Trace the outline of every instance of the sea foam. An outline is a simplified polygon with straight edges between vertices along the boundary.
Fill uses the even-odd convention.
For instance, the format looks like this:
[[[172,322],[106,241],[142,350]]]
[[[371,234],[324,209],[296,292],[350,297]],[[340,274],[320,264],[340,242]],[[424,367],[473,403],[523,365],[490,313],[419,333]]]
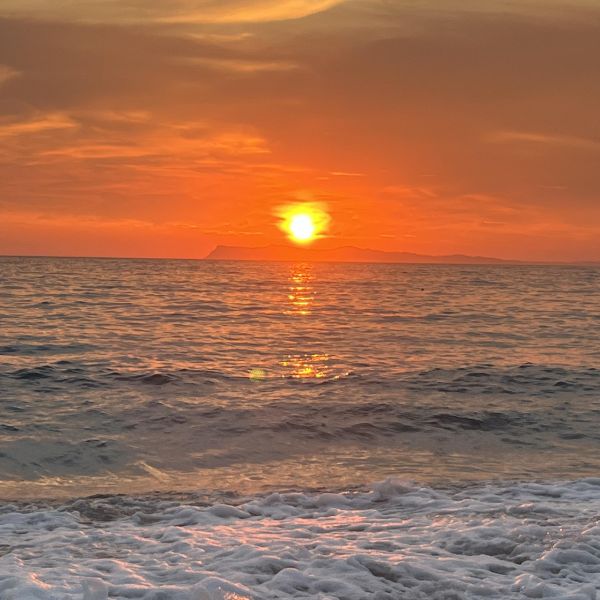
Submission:
[[[472,485],[440,489],[389,479],[362,492],[282,493],[203,504],[196,495],[185,498],[112,496],[81,499],[61,506],[3,505],[0,509],[0,599],[5,600],[103,600],[109,598],[137,598],[145,600],[246,600],[300,598],[351,600],[448,600],[494,598],[568,598],[572,600],[596,600],[600,582],[600,478],[561,482]]]

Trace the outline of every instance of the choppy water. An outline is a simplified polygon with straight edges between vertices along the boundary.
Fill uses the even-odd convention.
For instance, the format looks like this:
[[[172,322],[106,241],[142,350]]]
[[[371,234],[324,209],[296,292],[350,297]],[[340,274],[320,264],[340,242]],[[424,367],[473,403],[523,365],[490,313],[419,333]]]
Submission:
[[[0,258],[0,496],[9,501],[0,507],[0,599],[126,598],[200,600],[244,600],[248,598],[425,599],[554,597],[595,600],[600,584],[599,476],[600,466],[600,270],[592,267],[233,263],[182,261]],[[415,483],[381,485],[369,493],[371,483],[391,476]],[[95,493],[109,494],[97,500],[74,500]],[[264,496],[276,490],[298,494]]]
[[[4,497],[205,488],[244,491],[286,487],[344,486],[397,475],[426,481],[595,475],[600,465],[600,270],[592,268],[559,267],[245,263],[176,261],[0,258],[0,403],[0,478]]]

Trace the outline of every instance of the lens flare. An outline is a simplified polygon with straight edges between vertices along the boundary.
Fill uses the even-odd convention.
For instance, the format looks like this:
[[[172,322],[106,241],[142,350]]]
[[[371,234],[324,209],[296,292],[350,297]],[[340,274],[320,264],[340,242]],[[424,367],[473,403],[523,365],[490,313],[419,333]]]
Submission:
[[[288,236],[292,241],[298,244],[307,244],[322,236],[327,229],[330,221],[330,217],[323,205],[318,203],[304,203],[284,206],[277,209],[276,213],[280,220],[279,226]]]

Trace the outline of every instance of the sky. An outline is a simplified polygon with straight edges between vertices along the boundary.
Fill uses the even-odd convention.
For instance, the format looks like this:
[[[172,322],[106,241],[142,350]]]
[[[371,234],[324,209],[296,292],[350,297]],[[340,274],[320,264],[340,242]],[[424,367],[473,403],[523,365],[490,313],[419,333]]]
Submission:
[[[319,204],[329,212],[329,229],[314,247],[354,246],[431,254],[467,254],[529,260],[600,260],[600,0],[21,0],[1,0],[0,5],[0,254],[202,258],[217,244],[249,246],[289,243],[278,225],[282,205]]]

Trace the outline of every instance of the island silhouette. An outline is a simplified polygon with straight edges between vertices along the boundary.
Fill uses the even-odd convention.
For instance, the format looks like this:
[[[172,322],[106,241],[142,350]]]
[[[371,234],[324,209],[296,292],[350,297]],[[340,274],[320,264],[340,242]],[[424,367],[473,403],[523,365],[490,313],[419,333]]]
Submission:
[[[206,256],[204,260],[235,261],[285,261],[330,262],[396,263],[427,263],[450,264],[518,264],[522,261],[500,259],[498,258],[457,254],[449,255],[428,255],[406,252],[391,252],[348,246],[326,249],[305,248],[281,245],[272,245],[261,247],[251,247],[218,245]]]

